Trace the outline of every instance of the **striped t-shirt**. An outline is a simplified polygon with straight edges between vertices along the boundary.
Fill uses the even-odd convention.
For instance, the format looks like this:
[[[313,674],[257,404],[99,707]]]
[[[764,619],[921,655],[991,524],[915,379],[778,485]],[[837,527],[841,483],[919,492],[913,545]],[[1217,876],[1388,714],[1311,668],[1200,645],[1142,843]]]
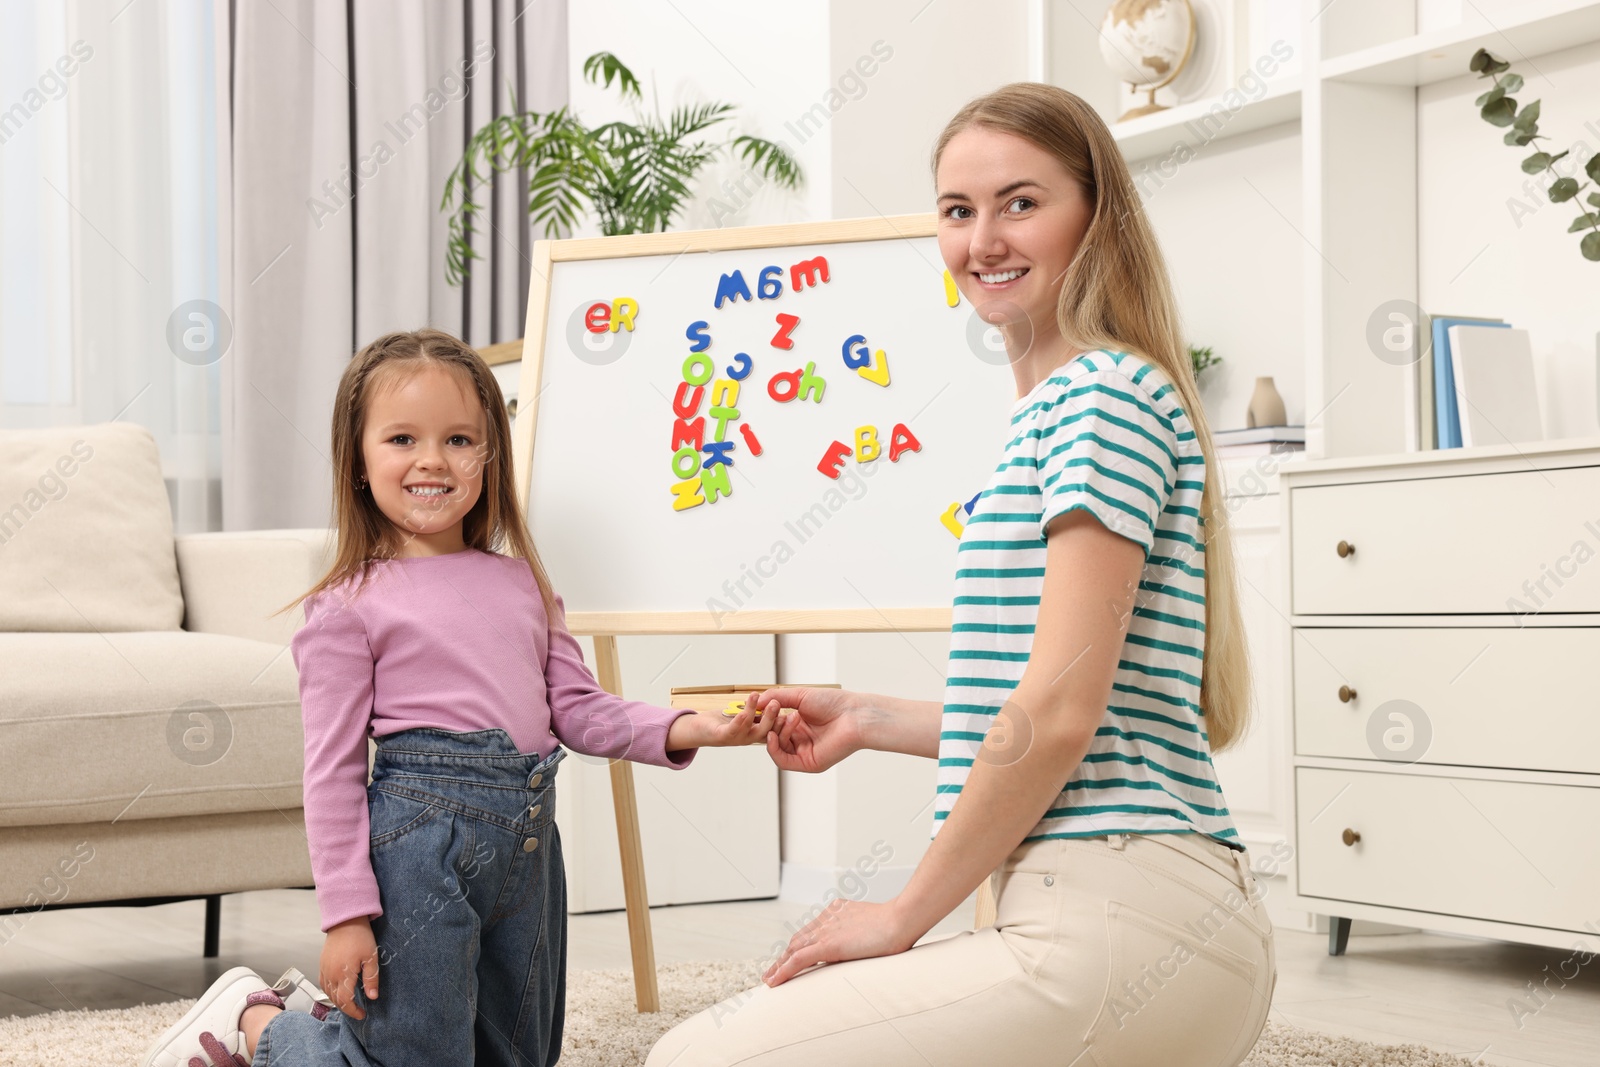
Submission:
[[[950,656],[943,708],[934,835],[956,802],[982,741],[1020,679],[1029,659],[1046,565],[1045,529],[1054,518],[1072,509],[1085,508],[1105,527],[1142,545],[1146,558],[1104,717],[1083,760],[1027,839],[1197,831],[1241,850],[1218,784],[1199,702],[1205,626],[1205,562],[1199,511],[1206,470],[1202,450],[1175,388],[1161,369],[1132,354],[1097,351],[1083,354],[1058,369],[1014,405],[1005,455],[974,506],[959,543]]]

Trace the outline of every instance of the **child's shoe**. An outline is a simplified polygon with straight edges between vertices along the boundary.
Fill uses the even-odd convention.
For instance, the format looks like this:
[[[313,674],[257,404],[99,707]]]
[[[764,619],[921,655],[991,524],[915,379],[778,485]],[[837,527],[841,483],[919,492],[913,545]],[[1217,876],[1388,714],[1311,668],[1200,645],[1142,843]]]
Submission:
[[[238,967],[228,971],[213,983],[184,1017],[170,1028],[152,1045],[141,1062],[141,1067],[248,1067],[250,1062],[244,1057],[245,1041],[238,1022],[245,1009],[257,1003],[285,1008],[285,1000],[250,968]]]
[[[291,967],[270,987],[284,1000],[286,1009],[310,1014],[320,1021],[336,1008],[332,1001],[298,969]]]

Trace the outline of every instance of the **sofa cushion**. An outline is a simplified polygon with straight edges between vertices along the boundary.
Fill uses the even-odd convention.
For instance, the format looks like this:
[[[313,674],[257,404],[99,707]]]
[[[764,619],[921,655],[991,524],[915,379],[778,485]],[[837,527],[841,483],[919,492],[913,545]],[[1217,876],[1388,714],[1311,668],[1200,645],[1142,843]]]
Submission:
[[[148,430],[133,423],[117,422],[95,425],[0,431],[0,590],[0,631],[129,631],[178,630],[184,614],[174,548],[172,517],[156,443]]]
[[[110,633],[0,633],[0,747],[6,770],[0,777],[0,826],[46,825],[271,810],[294,811],[302,806],[303,741],[295,666],[286,646],[221,635],[175,631]]]

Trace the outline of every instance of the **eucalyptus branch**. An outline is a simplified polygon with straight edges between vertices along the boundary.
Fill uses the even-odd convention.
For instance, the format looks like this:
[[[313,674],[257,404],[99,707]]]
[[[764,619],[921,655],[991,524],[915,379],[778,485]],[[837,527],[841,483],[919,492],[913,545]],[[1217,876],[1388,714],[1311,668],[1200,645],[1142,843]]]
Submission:
[[[1535,142],[1547,139],[1537,131],[1542,101],[1535,100],[1518,109],[1516,99],[1508,94],[1522,90],[1525,81],[1519,74],[1509,73],[1509,63],[1480,48],[1471,59],[1468,69],[1494,81],[1494,86],[1476,99],[1482,119],[1497,127],[1510,127],[1503,138],[1504,144],[1522,147],[1535,143],[1536,151],[1521,162],[1522,171],[1529,174],[1546,173],[1555,179],[1547,187],[1547,195],[1552,204],[1574,200],[1591,183],[1559,174],[1554,165],[1570,153],[1567,149],[1553,155],[1538,148]],[[1600,261],[1600,211],[1585,211],[1569,225],[1568,233],[1590,230],[1580,239],[1580,251],[1587,260]],[[1588,159],[1583,171],[1591,181],[1600,184],[1600,152]],[[1588,204],[1600,210],[1600,192],[1590,192],[1586,198]]]

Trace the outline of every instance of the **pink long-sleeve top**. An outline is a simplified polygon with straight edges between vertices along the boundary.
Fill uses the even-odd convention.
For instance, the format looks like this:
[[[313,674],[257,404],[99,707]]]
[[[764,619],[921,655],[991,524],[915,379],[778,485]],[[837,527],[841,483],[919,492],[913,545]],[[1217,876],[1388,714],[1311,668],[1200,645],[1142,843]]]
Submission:
[[[365,584],[342,583],[305,600],[305,623],[292,638],[291,651],[298,670],[305,742],[304,797],[306,829],[323,931],[352,918],[383,913],[369,854],[368,739],[424,726],[459,732],[503,728],[521,753],[547,756],[560,744],[585,754],[679,768],[691,763],[695,750],[665,751],[669,724],[685,712],[620,698],[602,690],[585,664],[579,644],[565,628],[564,605],[557,597],[558,617],[549,623],[528,563],[515,557],[471,549],[443,555],[377,561]]]

